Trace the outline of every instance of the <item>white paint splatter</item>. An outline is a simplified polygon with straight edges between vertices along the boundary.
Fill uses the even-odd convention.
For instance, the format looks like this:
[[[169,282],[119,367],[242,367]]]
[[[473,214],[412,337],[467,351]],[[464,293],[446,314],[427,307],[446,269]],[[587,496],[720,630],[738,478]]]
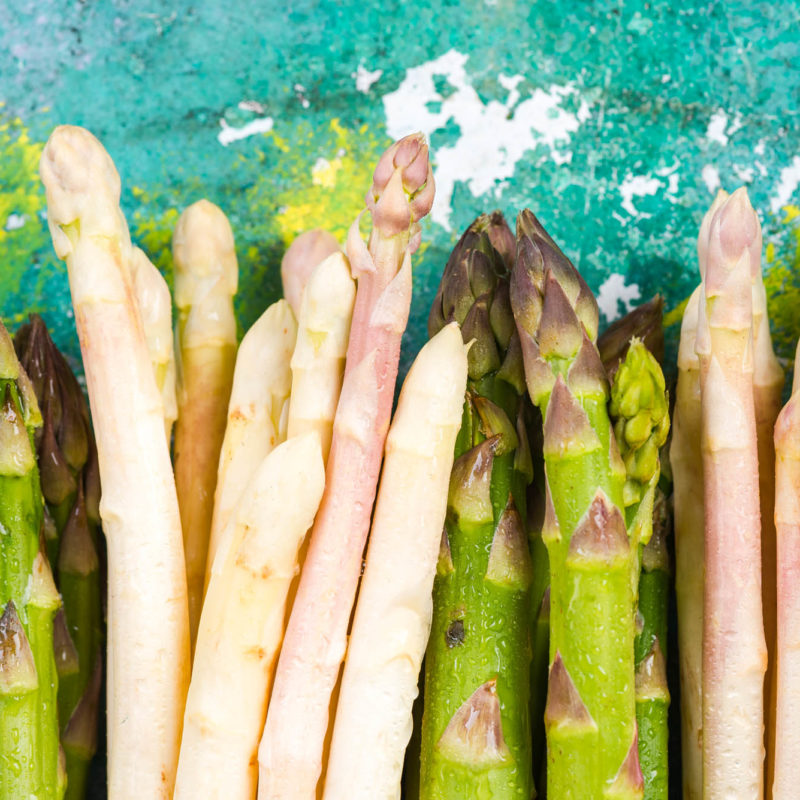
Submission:
[[[641,293],[637,283],[626,285],[624,275],[617,273],[612,273],[600,287],[596,297],[599,308],[608,322],[611,322],[621,315],[620,304],[624,305],[624,313],[630,311],[635,301],[639,300]]]
[[[258,101],[252,100],[243,100],[238,103],[238,108],[244,111],[248,111],[263,115],[267,111],[267,107]]]
[[[782,169],[780,175],[780,181],[776,191],[776,195],[770,200],[770,207],[773,213],[777,213],[782,208],[789,203],[793,195],[800,185],[800,155],[796,155],[788,166]]]
[[[671,81],[671,75],[668,73],[666,73],[661,76],[661,84],[665,84]]]
[[[383,70],[379,69],[372,71],[368,70],[361,62],[357,68],[356,72],[350,76],[355,78],[356,88],[358,92],[367,93],[372,85],[378,81],[383,74]]]
[[[622,182],[619,188],[619,191],[623,198],[622,207],[632,216],[639,218],[648,218],[652,216],[651,214],[638,211],[633,204],[633,197],[651,196],[656,194],[661,187],[661,182],[656,178],[649,178],[646,176],[636,175],[638,176],[627,175]]]
[[[719,173],[717,169],[713,165],[707,164],[702,169],[701,176],[707,187],[710,194],[714,194],[720,188],[721,184]]]
[[[23,227],[27,221],[27,217],[23,214],[12,213],[8,215],[4,228],[7,231],[11,231],[19,229]]]
[[[423,131],[433,146],[437,192],[430,218],[450,231],[451,202],[456,182],[464,182],[475,197],[491,192],[499,194],[505,181],[513,176],[517,164],[526,152],[540,145],[548,149],[548,159],[557,164],[569,163],[572,154],[565,148],[572,134],[590,114],[584,100],[577,114],[560,107],[563,100],[578,93],[574,85],[554,85],[545,89],[534,89],[522,102],[519,84],[525,79],[519,75],[500,75],[497,82],[509,92],[505,102],[494,100],[484,103],[470,82],[465,68],[467,55],[451,50],[438,58],[409,69],[397,90],[383,96],[388,134],[395,139],[417,130]],[[437,148],[433,134],[446,126],[459,128],[460,134],[454,143]],[[452,91],[439,93],[434,77],[443,77]]]
[[[710,120],[706,133],[706,137],[711,140],[719,143],[724,146],[728,144],[728,137],[725,133],[728,121],[728,115],[721,109],[714,112]]]
[[[758,142],[754,148],[754,153],[759,156],[764,155],[766,146],[766,139],[761,138]]]
[[[755,170],[753,166],[748,166],[734,165],[733,170],[739,180],[745,183],[752,183],[755,174]]]
[[[225,119],[220,119],[220,123],[221,129],[217,136],[218,140],[223,146],[227,146],[233,142],[259,134],[269,132],[272,128],[274,123],[271,117],[257,118],[240,127],[230,126]]]

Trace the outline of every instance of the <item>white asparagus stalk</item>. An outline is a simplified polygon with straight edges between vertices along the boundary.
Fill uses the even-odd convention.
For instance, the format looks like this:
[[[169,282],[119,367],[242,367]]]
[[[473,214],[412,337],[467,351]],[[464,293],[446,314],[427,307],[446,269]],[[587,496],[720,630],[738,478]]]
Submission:
[[[57,255],[66,260],[91,407],[103,490],[100,511],[108,546],[109,671],[108,688],[108,795],[115,800],[150,798],[168,800],[172,795],[189,673],[189,641],[185,569],[175,486],[165,437],[162,399],[157,388],[129,271],[131,245],[127,226],[119,208],[120,180],[109,155],[88,131],[72,126],[56,127],[42,153],[40,171],[47,195],[49,225]]]
[[[342,383],[356,288],[350,272],[349,263],[342,253],[337,252],[327,257],[312,273],[304,291],[298,321],[298,334],[295,349],[291,359],[292,381],[287,436],[292,437],[308,430],[317,430],[322,443],[323,458],[327,460],[332,435],[333,423]]]
[[[287,592],[298,567],[298,549],[314,518],[324,488],[325,476],[318,434],[313,431],[278,445],[261,463],[243,494],[230,524],[232,541],[226,559],[221,551],[215,564],[199,628],[191,685],[189,689],[174,800],[253,800],[257,786],[257,749],[266,714],[270,686],[283,629]]]
[[[691,296],[684,312],[678,355],[678,375],[669,458],[673,477],[675,552],[675,582],[678,622],[678,646],[680,673],[682,768],[683,797],[687,800],[702,800],[702,680],[704,569],[704,497],[701,439],[700,369],[695,347],[698,307],[703,287],[698,287]]]
[[[175,301],[179,311],[176,329],[178,353],[178,418],[175,428],[174,456],[175,476],[183,533],[189,600],[190,631],[193,647],[201,610],[220,450],[224,436],[236,354],[236,327],[232,300],[237,288],[238,270],[231,227],[223,211],[206,200],[201,200],[188,207],[179,218],[173,236],[173,255],[175,266]]]
[[[706,522],[703,681],[703,795],[705,799],[763,798],[763,683],[766,661],[761,595],[761,546],[758,483],[758,457],[753,392],[753,354],[751,264],[748,250],[757,234],[758,223],[745,189],[739,189],[720,206],[711,222],[703,298],[699,307],[696,347],[701,368],[705,518]]]
[[[432,588],[446,511],[447,495],[456,437],[460,428],[467,373],[467,351],[456,323],[449,324],[422,348],[405,380],[388,436],[379,493],[337,707],[324,793],[325,800],[377,800],[381,798],[399,798],[404,756],[412,730],[412,705],[416,695],[420,667],[430,631],[432,608]]]
[[[291,388],[290,358],[295,347],[297,327],[293,313],[285,300],[279,300],[267,309],[244,336],[237,353],[224,437],[220,452],[206,570],[207,587],[216,554],[225,538],[229,522],[244,489],[260,464],[272,449],[286,438],[281,435],[280,424]]]
[[[165,279],[140,248],[133,246],[130,266],[135,294],[157,385],[162,397],[164,412],[166,438],[169,446],[171,441],[172,427],[177,417],[176,376],[173,342],[172,313],[172,304],[170,291]]]
[[[303,232],[295,238],[283,256],[281,266],[281,276],[284,297],[288,302],[296,316],[299,317],[304,289],[314,269],[329,256],[341,251],[340,244],[332,234],[322,229],[317,229]]]
[[[776,698],[774,750],[774,780],[772,787],[772,800],[795,800],[798,791],[797,766],[800,762],[800,344],[795,357],[794,381],[791,398],[780,414],[775,428],[776,470],[775,522],[777,533],[777,634],[775,680]]]

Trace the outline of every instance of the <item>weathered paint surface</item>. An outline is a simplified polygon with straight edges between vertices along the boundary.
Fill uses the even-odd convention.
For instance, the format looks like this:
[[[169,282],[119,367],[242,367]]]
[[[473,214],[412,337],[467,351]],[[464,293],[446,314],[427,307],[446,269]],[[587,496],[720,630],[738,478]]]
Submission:
[[[181,208],[205,194],[231,214],[243,271],[237,309],[245,329],[279,291],[278,262],[287,241],[299,230],[323,224],[341,236],[361,205],[372,162],[390,138],[421,128],[431,139],[439,191],[415,274],[416,292],[405,365],[423,342],[425,317],[443,262],[460,229],[480,210],[498,206],[512,217],[525,204],[535,209],[596,289],[606,321],[659,290],[674,308],[695,283],[694,242],[697,226],[716,186],[748,185],[770,244],[772,303],[783,355],[789,357],[797,331],[792,314],[800,287],[796,274],[800,163],[800,8],[792,3],[620,1],[518,3],[496,0],[457,5],[439,0],[420,8],[399,2],[370,3],[315,0],[255,4],[214,0],[70,2],[63,0],[0,0],[0,299],[0,313],[14,326],[28,309],[42,310],[71,354],[77,356],[65,277],[50,248],[35,168],[40,147],[55,123],[85,124],[105,143],[123,175],[123,203],[135,239],[170,276],[170,230]]]

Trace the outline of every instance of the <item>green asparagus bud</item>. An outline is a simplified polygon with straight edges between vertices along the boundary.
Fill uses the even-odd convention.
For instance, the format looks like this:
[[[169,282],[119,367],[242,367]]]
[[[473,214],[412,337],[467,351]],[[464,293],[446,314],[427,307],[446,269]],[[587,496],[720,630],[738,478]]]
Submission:
[[[517,258],[511,277],[511,303],[520,339],[529,394],[542,411],[546,506],[542,537],[548,551],[550,568],[550,671],[545,716],[548,747],[547,793],[550,798],[641,798],[643,782],[638,759],[635,718],[633,593],[631,584],[634,556],[622,512],[625,470],[607,412],[608,384],[596,345],[598,308],[588,286],[531,212],[523,211],[518,218]]]
[[[435,580],[432,630],[426,655],[419,797],[423,799],[473,797],[528,798],[532,795],[531,742],[528,700],[531,651],[529,623],[532,570],[526,526],[526,490],[534,469],[524,419],[524,387],[519,340],[510,310],[508,275],[512,235],[499,212],[479,217],[463,235],[448,262],[428,321],[431,335],[454,318],[461,323],[464,342],[472,341],[469,357],[469,378],[462,425],[457,441],[445,524]]]
[[[4,327],[0,325],[0,505],[0,605],[3,611],[0,621],[0,753],[0,800],[16,800],[33,797],[43,800],[55,800],[64,794],[59,766],[59,750],[56,696],[57,677],[53,643],[53,618],[60,601],[47,560],[40,549],[43,518],[43,502],[33,443],[41,418],[30,381],[17,361],[11,341]]]
[[[598,339],[598,347],[602,361],[609,375],[612,379],[620,362],[625,356],[631,340],[635,338],[642,340],[645,346],[660,364],[664,359],[664,337],[662,321],[663,315],[663,299],[659,294],[650,300],[636,307],[608,327]]]
[[[45,528],[48,556],[56,572],[64,606],[55,623],[54,644],[59,677],[58,712],[68,782],[66,800],[85,799],[89,764],[96,749],[99,701],[94,699],[96,681],[102,682],[102,664],[97,678],[97,653],[102,651],[103,636],[100,561],[98,554],[99,494],[96,453],[90,427],[88,407],[75,376],[53,342],[41,317],[32,314],[29,323],[20,329],[15,342],[23,366],[32,370],[31,382],[43,412],[42,433],[37,442],[42,488],[51,524]]]

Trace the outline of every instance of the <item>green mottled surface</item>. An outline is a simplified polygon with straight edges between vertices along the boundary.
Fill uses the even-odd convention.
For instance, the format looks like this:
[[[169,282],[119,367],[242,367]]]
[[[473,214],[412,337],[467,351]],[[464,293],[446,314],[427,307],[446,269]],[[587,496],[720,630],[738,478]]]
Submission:
[[[243,272],[237,310],[246,328],[279,290],[278,261],[287,241],[298,229],[325,224],[342,235],[368,185],[371,165],[391,136],[421,127],[431,138],[441,192],[435,213],[424,229],[426,248],[418,261],[407,364],[424,339],[424,319],[443,263],[458,231],[480,211],[496,205],[511,216],[528,203],[600,293],[606,319],[624,310],[626,303],[662,290],[673,308],[695,283],[694,238],[717,172],[726,189],[748,183],[773,251],[774,277],[767,282],[790,302],[772,299],[784,356],[791,354],[800,284],[796,271],[798,224],[783,207],[800,204],[800,6],[787,2],[552,1],[527,4],[498,0],[460,4],[436,0],[422,8],[398,2],[371,3],[298,0],[289,4],[214,0],[74,2],[63,0],[0,0],[0,309],[14,325],[28,309],[40,309],[72,356],[78,351],[67,310],[67,279],[52,252],[42,216],[43,196],[34,175],[38,151],[53,125],[62,121],[86,125],[104,142],[121,170],[124,205],[135,240],[169,273],[167,243],[179,209],[205,194],[232,216]],[[218,140],[222,122],[236,128],[268,116],[273,130],[223,145]],[[382,72],[363,92],[355,87],[358,69]]]

